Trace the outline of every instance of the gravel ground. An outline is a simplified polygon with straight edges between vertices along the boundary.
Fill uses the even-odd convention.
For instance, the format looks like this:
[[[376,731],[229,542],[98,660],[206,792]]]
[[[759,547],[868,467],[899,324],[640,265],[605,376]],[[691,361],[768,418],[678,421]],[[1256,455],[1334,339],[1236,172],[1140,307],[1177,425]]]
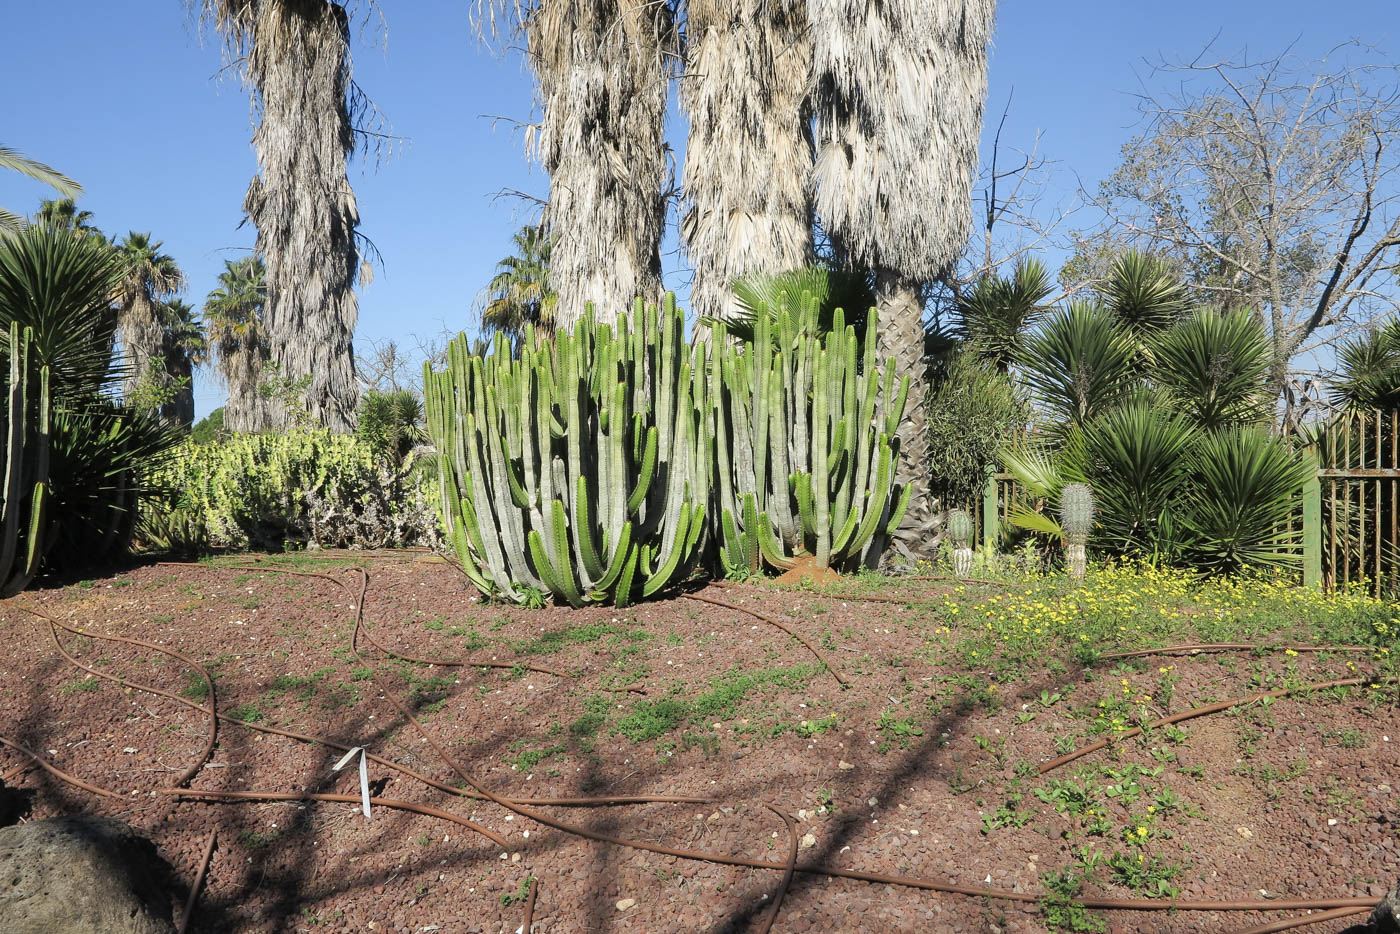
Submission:
[[[1081,769],[1143,767],[1142,785],[1181,803],[1152,813],[1150,847],[1133,849],[1182,869],[1173,881],[1184,899],[1379,896],[1400,876],[1395,831],[1400,725],[1395,706],[1362,696],[1297,698],[1186,723],[1168,761],[1162,737],[1122,743],[1038,780],[1031,769],[1086,736],[1068,701],[1041,705],[1042,692],[1073,693],[1076,705],[1123,681],[1132,692],[1157,674],[1158,658],[1114,674],[1084,672],[1066,660],[1002,688],[998,704],[977,703],[977,677],[929,652],[934,628],[948,623],[927,600],[941,585],[921,583],[907,606],[756,587],[705,592],[775,616],[810,639],[851,684],[844,690],[804,645],[750,615],[678,597],[627,609],[526,610],[479,603],[452,567],[409,554],[359,559],[371,572],[365,619],[383,644],[408,655],[542,664],[571,677],[508,669],[426,667],[402,662],[363,645],[364,663],[350,651],[354,600],[329,581],[199,566],[138,565],[103,578],[46,588],[0,604],[0,735],[36,750],[52,765],[125,797],[101,798],[33,769],[8,780],[32,818],[87,812],[122,818],[150,837],[179,872],[192,879],[209,830],[220,836],[192,931],[511,932],[522,926],[522,881],[539,879],[535,932],[762,930],[783,874],[667,856],[586,840],[369,763],[377,795],[431,805],[477,821],[509,842],[505,849],[457,824],[417,814],[323,802],[199,803],[156,794],[201,757],[208,716],[169,699],[87,677],[56,652],[47,624],[18,608],[26,603],[84,631],[140,638],[189,654],[215,673],[220,713],[363,747],[450,785],[459,779],[382,693],[392,691],[470,774],[501,796],[689,795],[706,802],[540,809],[557,819],[613,835],[684,849],[782,863],[789,849],[788,829],[765,803],[795,818],[802,862],[1042,894],[1041,875],[1075,865],[1086,820],[1032,793]],[[773,931],[1034,932],[1047,928],[1040,907],[801,873],[785,896]],[[220,723],[215,751],[190,783],[192,789],[359,793],[356,770],[331,771],[341,752]],[[63,646],[86,666],[208,703],[193,672],[158,652],[65,634]],[[1166,659],[1179,679],[1171,711],[1250,692],[1250,678],[1284,663],[1242,655]],[[1227,931],[1299,912],[1096,912],[1109,931]],[[1105,850],[1147,813],[1122,792],[1107,799]],[[1291,661],[1308,681],[1347,676],[1345,659],[1308,655]],[[1084,893],[1132,897],[1142,892],[1095,878]],[[26,758],[0,745],[0,776],[24,766]],[[358,585],[342,563],[314,566]],[[983,832],[1005,804],[1011,818]],[[1340,931],[1344,920],[1306,929]]]

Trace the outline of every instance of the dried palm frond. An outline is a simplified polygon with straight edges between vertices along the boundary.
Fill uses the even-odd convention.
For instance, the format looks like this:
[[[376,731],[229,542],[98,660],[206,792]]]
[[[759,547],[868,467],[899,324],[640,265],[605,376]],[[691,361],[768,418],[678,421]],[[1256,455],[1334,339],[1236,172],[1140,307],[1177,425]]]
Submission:
[[[682,179],[687,204],[681,223],[681,235],[694,268],[690,302],[697,315],[730,319],[740,310],[730,284],[743,276],[776,274],[804,267],[812,258],[811,203],[807,185],[813,161],[808,75],[812,54],[804,0],[691,0],[687,9],[687,63],[680,84],[680,101],[691,122]]]

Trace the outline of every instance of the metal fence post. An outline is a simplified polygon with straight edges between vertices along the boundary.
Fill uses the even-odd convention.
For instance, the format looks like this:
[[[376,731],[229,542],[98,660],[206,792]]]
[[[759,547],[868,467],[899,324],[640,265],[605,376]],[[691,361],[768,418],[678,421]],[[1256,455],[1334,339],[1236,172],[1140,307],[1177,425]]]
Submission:
[[[1310,587],[1320,586],[1322,582],[1322,546],[1321,483],[1316,471],[1305,484],[1302,495],[1303,517],[1303,565],[1304,585]]]
[[[987,479],[983,495],[983,548],[989,557],[996,553],[1000,535],[1000,518],[998,510],[998,484],[996,467],[991,467],[987,473]]]

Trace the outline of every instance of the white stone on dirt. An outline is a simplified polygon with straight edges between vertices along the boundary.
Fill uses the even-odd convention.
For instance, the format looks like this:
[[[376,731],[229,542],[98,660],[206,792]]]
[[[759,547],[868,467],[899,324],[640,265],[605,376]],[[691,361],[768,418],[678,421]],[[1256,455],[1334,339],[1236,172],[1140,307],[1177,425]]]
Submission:
[[[616,901],[616,909],[619,911],[625,911],[633,907],[637,904],[636,899],[628,898]]]

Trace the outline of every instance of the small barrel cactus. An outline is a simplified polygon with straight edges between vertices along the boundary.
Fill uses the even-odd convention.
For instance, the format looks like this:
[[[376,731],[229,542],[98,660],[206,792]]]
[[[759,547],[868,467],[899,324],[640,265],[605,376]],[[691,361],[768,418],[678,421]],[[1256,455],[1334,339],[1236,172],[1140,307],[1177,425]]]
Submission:
[[[1060,499],[1060,523],[1065,535],[1067,563],[1071,576],[1078,580],[1083,579],[1086,568],[1086,544],[1094,519],[1094,503],[1091,490],[1087,485],[1075,483],[1063,487]]]
[[[974,533],[974,524],[971,515],[964,509],[954,509],[949,512],[947,523],[947,533],[954,546],[953,557],[954,574],[959,577],[967,577],[971,571],[972,555],[971,541]]]

